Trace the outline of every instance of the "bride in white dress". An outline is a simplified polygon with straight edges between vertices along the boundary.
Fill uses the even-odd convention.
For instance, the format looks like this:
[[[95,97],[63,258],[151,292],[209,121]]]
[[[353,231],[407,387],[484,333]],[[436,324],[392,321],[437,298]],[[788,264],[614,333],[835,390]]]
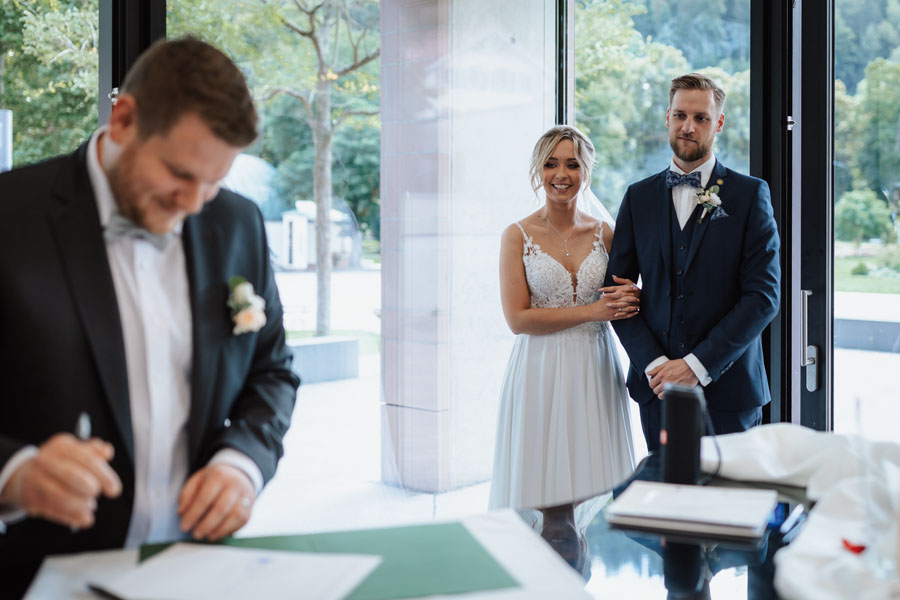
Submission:
[[[547,520],[574,522],[573,504],[610,489],[632,474],[635,464],[627,391],[608,321],[632,317],[638,314],[640,291],[630,280],[615,278],[618,285],[602,288],[613,234],[610,223],[602,222],[578,208],[578,197],[588,188],[594,157],[594,146],[579,130],[566,126],[556,126],[539,138],[532,157],[531,173],[534,191],[544,188],[546,203],[536,212],[509,226],[502,235],[500,269],[502,306],[509,327],[517,335],[502,385],[489,507],[540,508]]]

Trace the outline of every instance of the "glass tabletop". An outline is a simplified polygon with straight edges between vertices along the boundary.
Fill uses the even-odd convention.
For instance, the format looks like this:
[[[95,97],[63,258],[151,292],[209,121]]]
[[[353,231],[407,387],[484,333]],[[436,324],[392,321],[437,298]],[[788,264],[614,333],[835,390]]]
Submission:
[[[777,597],[773,586],[774,568],[772,557],[792,537],[792,533],[780,534],[780,525],[797,503],[808,504],[803,488],[752,484],[716,478],[709,484],[742,487],[764,487],[778,490],[779,502],[763,538],[751,542],[698,537],[663,535],[651,532],[620,529],[607,524],[602,508],[606,503],[601,498],[596,513],[585,531],[585,540],[550,540],[551,545],[572,566],[586,578],[586,590],[594,598],[704,598],[738,600],[763,600]],[[610,501],[616,497],[635,479],[659,481],[661,473],[659,454],[650,454],[638,467],[633,477],[605,496]]]

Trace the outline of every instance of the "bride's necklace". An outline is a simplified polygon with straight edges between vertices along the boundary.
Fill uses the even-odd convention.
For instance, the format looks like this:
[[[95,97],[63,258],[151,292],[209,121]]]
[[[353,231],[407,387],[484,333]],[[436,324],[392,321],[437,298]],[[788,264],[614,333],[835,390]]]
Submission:
[[[565,255],[570,257],[570,253],[567,247],[567,242],[572,236],[575,232],[577,228],[577,224],[578,220],[577,213],[576,214],[575,222],[573,228],[568,237],[564,238],[563,237],[558,230],[552,223],[547,216],[546,212],[543,212],[542,215],[544,219],[547,223],[553,230],[562,242],[564,246]]]

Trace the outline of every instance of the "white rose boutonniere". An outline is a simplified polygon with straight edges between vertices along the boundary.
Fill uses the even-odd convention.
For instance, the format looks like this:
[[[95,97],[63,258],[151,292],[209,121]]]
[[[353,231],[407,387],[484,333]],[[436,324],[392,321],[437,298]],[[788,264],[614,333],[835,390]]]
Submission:
[[[710,186],[706,189],[696,194],[697,203],[704,208],[697,222],[701,223],[707,214],[715,210],[721,206],[722,202],[718,195],[720,187],[723,183],[723,179],[718,179],[716,184]]]
[[[251,283],[241,276],[235,276],[229,279],[229,287],[231,291],[227,304],[230,309],[234,323],[233,334],[237,335],[259,331],[266,323],[266,316],[264,311],[266,303],[264,299],[256,294]]]

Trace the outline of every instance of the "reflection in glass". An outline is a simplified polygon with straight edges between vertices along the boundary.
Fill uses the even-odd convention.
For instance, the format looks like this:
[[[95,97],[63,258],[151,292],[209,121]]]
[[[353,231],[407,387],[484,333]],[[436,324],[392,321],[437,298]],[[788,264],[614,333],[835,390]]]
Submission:
[[[900,313],[897,309],[900,291],[900,246],[896,243],[900,222],[900,132],[897,125],[900,114],[900,47],[900,14],[890,0],[835,0],[835,16],[834,264],[834,431],[841,433],[857,433],[875,439],[896,440],[895,423],[900,413],[896,399],[896,388],[890,376],[900,368]],[[855,407],[854,397],[859,399],[859,411]]]

